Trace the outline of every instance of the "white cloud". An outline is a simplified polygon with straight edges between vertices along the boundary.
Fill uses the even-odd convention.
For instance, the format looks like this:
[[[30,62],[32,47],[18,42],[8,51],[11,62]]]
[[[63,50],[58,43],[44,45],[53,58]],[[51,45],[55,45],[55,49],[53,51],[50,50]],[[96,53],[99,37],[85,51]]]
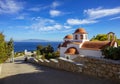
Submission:
[[[49,12],[52,17],[60,16],[62,13],[61,11],[57,10],[50,10],[50,12]]]
[[[99,8],[95,8],[86,10],[84,10],[84,12],[88,17],[84,19],[74,19],[72,18],[67,20],[67,23],[70,25],[76,25],[89,24],[96,23],[99,21],[96,19],[102,18],[108,16],[119,14],[120,14],[120,7],[113,8],[109,9],[104,9],[100,7]],[[120,17],[114,17],[116,18],[112,18],[109,20],[119,19]]]
[[[22,8],[23,10],[22,3],[19,2],[19,3],[14,0],[0,0],[0,14],[5,13],[10,13],[10,14],[19,12]]]
[[[112,18],[109,20],[113,20],[120,19],[120,16]]]
[[[65,24],[64,28],[66,29],[70,29],[72,27],[70,26],[66,26]]]
[[[54,1],[51,6],[53,8],[55,8],[59,6],[61,4],[59,2],[55,1]]]
[[[28,26],[25,28],[32,29],[38,31],[49,31],[62,30],[60,29],[64,28],[64,26],[58,23],[51,19],[41,18],[42,17],[39,17],[31,19],[33,20],[33,24],[29,26]]]
[[[104,9],[100,7],[95,9],[94,8],[92,9],[84,10],[84,14],[85,12],[88,16],[88,18],[92,19],[96,19],[101,18],[107,16],[118,14],[120,14],[120,7],[113,8],[109,9]]]
[[[67,22],[69,25],[77,25],[88,24],[95,23],[98,22],[94,20],[82,19],[84,20],[76,19],[68,19]]]
[[[32,7],[28,9],[29,11],[38,12],[42,10],[46,9],[50,7],[48,4],[47,6],[41,5],[37,5],[39,6]]]
[[[71,29],[71,26],[70,26],[66,24],[61,24],[56,22],[55,20],[51,19],[44,18],[40,17],[33,17],[32,19],[33,23],[31,25],[27,26],[26,26],[23,28],[29,29],[36,30],[34,31],[46,32],[46,31],[48,32],[53,31],[51,32],[56,31],[61,31]]]

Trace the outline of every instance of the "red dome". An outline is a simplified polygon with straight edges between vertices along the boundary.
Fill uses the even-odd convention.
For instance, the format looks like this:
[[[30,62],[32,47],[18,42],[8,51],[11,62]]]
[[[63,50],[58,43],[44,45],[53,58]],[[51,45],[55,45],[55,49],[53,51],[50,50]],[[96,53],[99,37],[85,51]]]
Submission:
[[[87,33],[84,28],[78,28],[74,33],[86,34]]]
[[[73,39],[73,35],[68,35],[63,38],[65,39]]]

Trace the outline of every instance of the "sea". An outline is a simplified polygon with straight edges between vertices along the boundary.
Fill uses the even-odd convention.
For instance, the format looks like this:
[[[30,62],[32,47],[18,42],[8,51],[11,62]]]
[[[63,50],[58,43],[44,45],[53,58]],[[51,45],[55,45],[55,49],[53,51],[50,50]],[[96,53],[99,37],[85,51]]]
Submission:
[[[14,51],[17,52],[23,52],[24,50],[33,51],[37,49],[35,48],[39,45],[46,46],[50,44],[54,49],[54,51],[56,51],[58,46],[61,42],[14,42]]]

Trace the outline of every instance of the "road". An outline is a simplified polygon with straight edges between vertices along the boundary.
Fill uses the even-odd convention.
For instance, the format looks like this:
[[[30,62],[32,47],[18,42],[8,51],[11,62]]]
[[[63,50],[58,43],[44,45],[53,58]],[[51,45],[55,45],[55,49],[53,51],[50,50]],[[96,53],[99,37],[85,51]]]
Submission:
[[[24,62],[24,58],[23,57],[20,57],[16,58],[14,63],[6,63],[2,64],[2,72],[0,76],[0,84],[120,84],[118,83],[117,82],[105,79],[102,79],[86,75],[82,74],[82,73],[80,74],[64,71],[50,68],[38,65],[28,63]]]

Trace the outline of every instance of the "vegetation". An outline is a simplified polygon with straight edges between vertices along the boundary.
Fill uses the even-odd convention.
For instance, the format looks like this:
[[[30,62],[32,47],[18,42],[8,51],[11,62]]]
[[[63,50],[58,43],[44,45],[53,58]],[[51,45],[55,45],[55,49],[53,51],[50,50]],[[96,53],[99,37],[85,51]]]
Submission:
[[[120,60],[120,47],[115,48],[117,47],[107,47],[101,50],[103,55],[106,56],[104,58],[116,60]],[[94,37],[90,40],[93,41],[104,41],[108,40],[107,34],[99,34],[95,36],[92,36]],[[115,37],[116,42],[117,40],[118,45],[120,45],[120,39],[117,39],[117,37]],[[112,37],[110,37],[111,39],[112,41]]]
[[[92,36],[94,37],[90,40],[93,41],[99,41],[97,40],[101,41],[104,41],[108,39],[106,34],[99,34],[95,36]]]
[[[0,32],[0,63],[4,62],[4,61],[12,55],[12,52],[14,48],[13,47],[13,40],[11,38],[9,42],[7,42],[5,41],[5,37],[2,32],[1,34]]]
[[[101,50],[103,55],[106,56],[104,58],[116,60],[120,60],[120,47],[107,47]]]
[[[117,39],[117,42],[120,47],[120,39]]]
[[[4,38],[5,37],[1,32],[0,34],[0,63],[6,60],[7,58],[7,50],[6,52],[7,45]]]
[[[107,34],[99,34],[97,35],[92,37],[91,40],[92,41],[104,41],[108,40]],[[117,42],[120,47],[120,40],[119,38],[118,40],[116,36],[115,39]],[[112,35],[111,38],[110,40],[112,40]]]
[[[13,50],[14,52],[14,46],[12,37],[8,43],[7,41],[7,56],[11,57],[12,55]]]
[[[14,55],[14,57],[23,56],[24,54],[24,52],[16,52]]]
[[[43,58],[49,59],[59,57],[59,52],[58,51],[54,52],[54,48],[50,45],[49,45],[45,47],[44,47],[40,45],[38,45],[37,48],[37,56],[41,56],[41,58],[45,59]]]

